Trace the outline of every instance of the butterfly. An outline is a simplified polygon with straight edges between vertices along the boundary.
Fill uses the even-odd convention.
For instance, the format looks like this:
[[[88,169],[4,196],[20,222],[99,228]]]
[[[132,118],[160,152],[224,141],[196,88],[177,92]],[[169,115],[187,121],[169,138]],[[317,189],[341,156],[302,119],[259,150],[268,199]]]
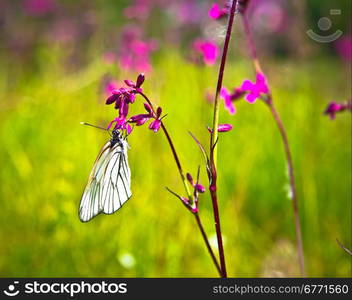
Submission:
[[[79,211],[79,217],[82,222],[87,222],[96,216],[101,213],[107,214],[111,214],[115,212],[132,196],[131,189],[131,174],[128,162],[127,148],[129,147],[125,137],[122,136],[121,132],[114,129],[111,133],[111,138],[103,147],[97,157],[94,164],[80,202]]]

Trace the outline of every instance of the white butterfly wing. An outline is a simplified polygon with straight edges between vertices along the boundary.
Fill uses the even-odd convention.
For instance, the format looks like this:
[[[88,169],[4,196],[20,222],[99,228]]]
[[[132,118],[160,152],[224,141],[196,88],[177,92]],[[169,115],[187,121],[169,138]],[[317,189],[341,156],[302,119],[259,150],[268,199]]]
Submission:
[[[109,142],[103,147],[98,156],[92,170],[86,187],[81,200],[79,211],[79,217],[82,222],[87,222],[100,213],[111,214],[118,210],[131,196],[131,173],[128,165],[127,146],[127,142],[122,140],[122,146],[118,143],[111,147],[111,143]]]

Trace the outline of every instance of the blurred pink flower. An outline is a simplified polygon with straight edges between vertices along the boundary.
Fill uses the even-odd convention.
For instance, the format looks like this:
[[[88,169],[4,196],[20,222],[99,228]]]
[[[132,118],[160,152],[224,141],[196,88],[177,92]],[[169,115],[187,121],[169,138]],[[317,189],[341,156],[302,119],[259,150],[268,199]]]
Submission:
[[[146,72],[151,70],[150,54],[157,49],[157,43],[153,40],[146,41],[141,38],[142,35],[141,30],[135,27],[127,27],[122,33],[121,40],[120,44],[123,45],[120,47],[119,60],[121,67],[128,70],[132,70],[140,72]]]
[[[107,96],[111,95],[114,90],[116,90],[119,85],[119,82],[115,80],[109,80],[105,83],[104,87],[104,91]]]
[[[131,5],[124,9],[123,14],[124,14],[126,18],[135,18],[139,20],[145,20],[149,17],[152,6],[152,4],[150,0],[135,0]]]
[[[211,41],[201,40],[196,40],[193,44],[193,49],[201,54],[202,54],[204,63],[208,65],[212,65],[215,63],[218,56],[219,51],[218,47],[215,43]]]
[[[229,111],[230,114],[235,114],[236,110],[234,105],[233,104],[234,101],[240,99],[245,93],[245,91],[240,88],[235,88],[233,93],[232,94],[224,87],[221,89],[220,96],[224,101],[225,108]]]
[[[281,33],[285,31],[289,22],[290,15],[286,11],[284,6],[283,1],[277,0],[268,0],[264,1],[260,0],[251,0],[248,6],[248,14],[250,14],[250,19],[253,20],[252,23],[253,29],[260,32],[273,33]]]
[[[209,17],[213,19],[219,19],[227,15],[228,11],[228,9],[224,8],[221,9],[217,3],[214,3],[211,7],[208,13]]]
[[[23,2],[23,6],[26,12],[30,15],[37,16],[44,15],[53,11],[56,9],[56,4],[55,0],[26,0]]]
[[[109,51],[105,53],[104,53],[102,57],[104,62],[106,62],[108,64],[112,64],[116,62],[117,58],[116,59],[116,54],[114,52],[110,51]]]
[[[184,1],[180,1],[178,2],[174,1],[174,3],[169,7],[170,13],[171,13],[176,16],[178,23],[182,25],[189,24],[196,24],[200,22],[203,16],[202,12],[197,1],[191,0],[188,0]]]
[[[349,100],[349,101],[338,103],[334,101],[330,102],[324,112],[324,114],[329,115],[329,116],[331,120],[335,119],[337,113],[344,111],[351,111],[352,113],[352,100]]]
[[[231,114],[235,114],[236,110],[234,105],[233,104],[231,99],[231,95],[226,88],[222,88],[220,93],[220,97],[224,99],[224,103],[225,107],[229,112]]]
[[[253,83],[249,80],[244,80],[241,86],[241,89],[246,92],[248,92],[248,93],[245,97],[245,98],[249,103],[253,103],[255,102],[257,98],[261,97],[262,94],[266,94],[269,92],[269,88],[265,77],[263,73],[257,73],[256,78],[256,82]]]
[[[347,61],[351,61],[352,59],[352,36],[343,36],[335,42],[335,48],[338,54],[343,60]]]

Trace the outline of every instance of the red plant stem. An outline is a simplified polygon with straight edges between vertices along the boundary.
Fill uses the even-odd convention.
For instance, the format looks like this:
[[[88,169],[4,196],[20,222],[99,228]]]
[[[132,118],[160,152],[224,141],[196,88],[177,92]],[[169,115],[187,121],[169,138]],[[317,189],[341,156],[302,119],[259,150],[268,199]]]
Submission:
[[[222,276],[222,274],[220,266],[210,245],[209,241],[205,232],[202,224],[198,213],[195,213],[194,215],[196,219],[197,223],[198,226],[200,230],[205,243],[209,253],[210,254],[214,264],[215,265],[220,276]]]
[[[184,175],[182,167],[175,148],[170,135],[169,134],[163,122],[161,122],[161,126],[164,133],[166,137],[174,157],[179,173],[184,184],[185,190],[191,202],[192,197],[188,187],[185,175]],[[194,213],[197,224],[198,227],[202,235],[204,241],[206,245],[208,251],[212,259],[214,264],[218,271],[221,277],[221,270],[218,262],[212,249],[210,245],[209,240],[206,234],[199,215],[198,213]],[[140,92],[139,94],[145,99],[152,109],[155,114],[155,110],[154,107],[152,103],[149,99],[144,93]]]
[[[218,206],[216,187],[215,190],[211,191],[211,197],[213,206],[213,210],[215,223],[216,232],[218,245],[219,254],[221,267],[221,277],[226,278],[227,278],[227,274],[226,267],[224,250],[223,245],[222,235],[221,231],[220,218]]]
[[[210,188],[216,232],[221,269],[222,273],[222,277],[226,278],[227,274],[225,258],[222,235],[221,231],[220,216],[218,207],[217,188],[216,181],[217,183],[217,173],[216,169],[217,161],[217,149],[216,144],[218,136],[218,132],[217,130],[219,122],[219,96],[222,85],[227,56],[232,30],[235,14],[237,7],[237,0],[233,0],[227,27],[227,31],[224,44],[220,66],[219,71],[214,104],[213,125],[213,129],[211,134],[210,143],[210,154],[211,176]]]
[[[278,112],[275,107],[272,99],[272,95],[270,93],[269,98],[265,103],[269,106],[272,115],[280,132],[284,146],[288,168],[289,174],[290,187],[292,194],[292,200],[295,223],[295,227],[297,250],[300,268],[301,277],[302,276],[306,277],[305,268],[303,245],[301,226],[299,214],[298,202],[296,188],[293,163],[288,139],[286,131],[282,121]],[[245,33],[250,51],[251,56],[254,64],[255,69],[257,73],[263,73],[261,68],[252,34],[249,24],[248,17],[246,13],[242,13],[242,18],[244,26]]]

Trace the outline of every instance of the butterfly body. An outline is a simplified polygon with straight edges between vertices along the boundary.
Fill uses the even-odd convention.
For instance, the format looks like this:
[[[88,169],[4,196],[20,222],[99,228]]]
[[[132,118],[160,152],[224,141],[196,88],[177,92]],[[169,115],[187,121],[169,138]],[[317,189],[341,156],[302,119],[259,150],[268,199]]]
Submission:
[[[122,137],[121,133],[117,130],[113,130],[112,132],[112,136],[110,140],[111,147],[112,147],[116,144],[118,143],[119,144],[121,148],[125,147],[125,143],[126,145],[127,143]]]
[[[131,173],[128,164],[128,156],[127,154],[128,144],[125,137],[124,139],[118,130],[113,130],[111,139],[103,146],[94,164],[86,187],[83,193],[79,209],[79,217],[82,222],[86,222],[90,220],[100,213],[111,214],[118,210],[132,195],[131,190]]]

